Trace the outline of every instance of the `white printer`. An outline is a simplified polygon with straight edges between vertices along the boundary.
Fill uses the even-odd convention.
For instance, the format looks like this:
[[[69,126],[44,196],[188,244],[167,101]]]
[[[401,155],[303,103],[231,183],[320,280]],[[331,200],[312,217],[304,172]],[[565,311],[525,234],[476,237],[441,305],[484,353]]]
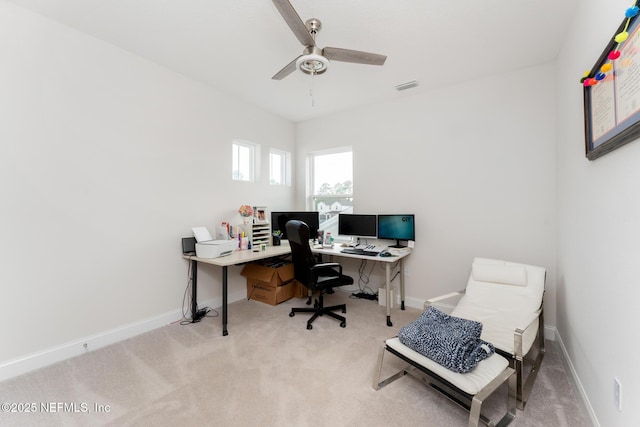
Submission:
[[[235,250],[236,242],[232,240],[213,240],[208,230],[204,227],[193,227],[193,232],[197,242],[195,246],[196,252],[196,256],[200,258],[215,258],[230,255]]]
[[[195,246],[196,246],[196,256],[200,258],[215,258],[224,256],[229,255],[233,252],[236,246],[236,242],[232,240],[211,240],[209,241],[197,242]]]

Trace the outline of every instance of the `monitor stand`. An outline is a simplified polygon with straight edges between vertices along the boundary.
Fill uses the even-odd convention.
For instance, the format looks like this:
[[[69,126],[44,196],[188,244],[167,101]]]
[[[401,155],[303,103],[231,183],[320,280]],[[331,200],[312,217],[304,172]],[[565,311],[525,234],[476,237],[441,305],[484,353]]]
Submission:
[[[389,246],[389,248],[404,248],[407,246],[400,244],[400,239],[396,239],[396,244],[394,245]]]

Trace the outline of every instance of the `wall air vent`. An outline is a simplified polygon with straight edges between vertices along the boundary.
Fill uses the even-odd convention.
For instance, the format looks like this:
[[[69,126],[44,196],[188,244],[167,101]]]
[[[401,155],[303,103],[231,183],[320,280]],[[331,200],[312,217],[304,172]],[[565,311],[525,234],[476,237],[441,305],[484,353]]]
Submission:
[[[397,91],[401,91],[416,87],[420,84],[418,82],[414,80],[415,81],[411,81],[400,84],[395,86],[395,88]]]

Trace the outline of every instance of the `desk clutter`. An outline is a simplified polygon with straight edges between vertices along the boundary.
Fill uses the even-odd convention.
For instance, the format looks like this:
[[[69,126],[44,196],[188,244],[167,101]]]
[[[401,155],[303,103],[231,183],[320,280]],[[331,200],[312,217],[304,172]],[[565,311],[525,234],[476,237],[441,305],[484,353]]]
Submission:
[[[307,296],[307,289],[294,279],[294,271],[293,262],[286,260],[262,260],[246,264],[240,275],[247,277],[247,299],[255,300],[272,305],[276,305],[295,297],[302,298]]]
[[[236,251],[250,250],[255,251],[264,251],[272,243],[271,226],[268,221],[266,207],[257,207],[249,205],[241,205],[238,211],[244,222],[233,227],[229,222],[224,221],[215,227],[215,240],[205,226],[192,227],[193,234],[196,241],[195,249],[196,255],[200,258],[215,258],[228,255]]]

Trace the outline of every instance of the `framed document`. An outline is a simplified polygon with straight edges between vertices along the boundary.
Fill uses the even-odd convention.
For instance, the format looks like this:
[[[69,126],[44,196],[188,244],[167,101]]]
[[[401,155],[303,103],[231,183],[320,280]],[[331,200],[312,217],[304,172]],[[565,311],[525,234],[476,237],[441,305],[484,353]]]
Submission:
[[[636,15],[623,21],[615,35],[585,79],[583,88],[585,135],[585,153],[588,160],[593,160],[619,147],[640,137],[640,39],[639,22]],[[626,39],[620,42],[615,39],[626,32]]]

